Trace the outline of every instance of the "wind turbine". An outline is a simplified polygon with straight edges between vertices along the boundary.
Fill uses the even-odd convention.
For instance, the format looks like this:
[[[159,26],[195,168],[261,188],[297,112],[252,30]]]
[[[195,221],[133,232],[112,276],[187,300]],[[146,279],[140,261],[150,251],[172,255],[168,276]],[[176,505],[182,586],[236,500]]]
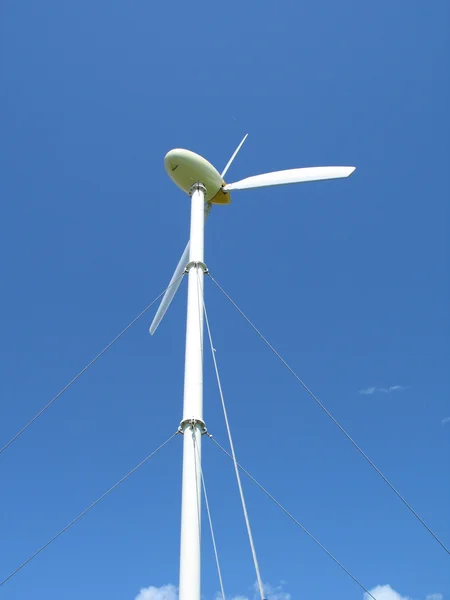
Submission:
[[[179,592],[179,600],[200,600],[200,560],[201,556],[200,539],[201,504],[201,437],[206,431],[203,415],[203,286],[204,275],[207,271],[204,261],[204,229],[205,219],[214,204],[228,204],[232,201],[229,192],[262,187],[350,177],[356,167],[315,167],[291,169],[252,176],[231,184],[225,184],[224,177],[246,139],[246,134],[221,173],[203,157],[189,150],[175,149],[167,153],[164,160],[165,169],[174,183],[191,197],[190,239],[182,255],[150,327],[150,334],[154,334],[166,312],[180,284],[183,273],[188,272],[188,291],[183,415],[179,431],[184,434],[183,449],[182,495]]]

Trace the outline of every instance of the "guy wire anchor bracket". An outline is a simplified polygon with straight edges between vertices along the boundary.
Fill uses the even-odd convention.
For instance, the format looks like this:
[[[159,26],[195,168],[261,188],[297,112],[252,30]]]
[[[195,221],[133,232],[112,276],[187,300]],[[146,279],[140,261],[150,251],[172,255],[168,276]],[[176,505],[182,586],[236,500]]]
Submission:
[[[204,421],[200,419],[192,418],[188,419],[184,419],[180,424],[178,431],[180,434],[184,434],[185,429],[189,428],[193,429],[196,425],[200,425],[201,430],[201,434],[203,435],[207,434],[207,429]]]
[[[205,275],[209,275],[209,271],[207,267],[204,262],[198,261],[192,261],[187,264],[183,274],[187,274],[192,267],[201,267]]]

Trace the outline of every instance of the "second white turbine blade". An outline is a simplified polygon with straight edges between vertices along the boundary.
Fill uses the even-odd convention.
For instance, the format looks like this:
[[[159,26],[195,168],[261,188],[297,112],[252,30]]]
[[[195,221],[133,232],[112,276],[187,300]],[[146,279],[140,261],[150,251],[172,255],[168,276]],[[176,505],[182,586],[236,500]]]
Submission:
[[[232,163],[245,141],[248,136],[248,134],[246,134],[242,140],[229,160],[226,166],[222,172],[220,177],[224,178],[224,177]]]
[[[341,178],[345,178],[351,175],[356,167],[338,166],[332,166],[330,167],[314,167],[293,169],[274,172],[253,176],[225,186],[223,190],[227,191],[247,189],[297,183]]]
[[[176,293],[183,278],[182,275],[189,260],[189,256],[190,242],[188,242],[172,277],[170,281],[169,286],[162,299],[156,314],[150,326],[149,331],[151,335],[153,335],[168,309],[173,298]]]

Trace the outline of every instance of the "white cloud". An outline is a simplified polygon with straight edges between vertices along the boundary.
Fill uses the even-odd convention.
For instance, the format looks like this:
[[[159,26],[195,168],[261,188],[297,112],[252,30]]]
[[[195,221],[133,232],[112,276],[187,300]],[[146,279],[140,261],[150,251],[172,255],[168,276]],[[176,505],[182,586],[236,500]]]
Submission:
[[[142,588],[139,593],[135,600],[177,600],[178,596],[177,588],[173,585],[170,584],[159,587],[150,586],[146,588]]]
[[[372,395],[376,393],[381,393],[388,394],[394,392],[400,391],[404,391],[406,389],[404,386],[398,385],[394,385],[386,388],[382,388],[384,387],[379,388],[374,386],[366,388],[361,389],[360,388],[359,393],[363,395]]]
[[[278,587],[274,587],[269,584],[264,584],[264,592],[267,600],[291,600],[291,595],[283,590],[283,581]]]
[[[146,588],[142,588],[135,600],[178,600],[178,590],[173,584],[170,584],[159,587],[150,586]],[[269,584],[264,584],[264,592],[267,600],[291,600],[291,595],[283,590],[284,581],[282,581],[279,586],[273,586]],[[231,600],[250,600],[246,595],[238,595],[231,598]],[[216,593],[215,600],[222,600],[222,597],[220,593]],[[255,599],[259,598],[259,594],[255,594]],[[255,583],[255,591],[259,590]],[[441,600],[437,598],[429,600]]]
[[[411,598],[407,596],[403,596],[395,590],[389,585],[379,585],[374,588],[370,590],[370,592],[376,600],[411,600]],[[426,596],[426,600],[443,600],[443,595],[439,593],[434,593]],[[366,592],[364,595],[364,600],[373,600]]]
[[[442,424],[444,425],[450,423],[450,417],[445,417],[447,418],[442,419]]]
[[[389,585],[379,585],[369,591],[376,600],[410,600],[409,596],[403,596],[396,591]],[[364,600],[372,600],[370,596],[366,592],[364,595]]]
[[[142,588],[135,600],[178,600],[178,591],[175,585],[170,584],[159,587],[150,586],[146,588]],[[413,600],[407,596],[403,596],[389,585],[378,585],[369,591],[377,600]],[[267,600],[292,600],[291,594],[284,591],[283,587],[286,583],[282,580],[278,586],[273,586],[270,584],[263,584],[264,592]],[[426,600],[444,600],[442,593],[433,593],[426,596]],[[238,595],[231,598],[231,600],[249,600],[248,596],[242,595]],[[258,587],[255,582],[254,587],[255,591],[254,600],[259,598]],[[365,592],[363,600],[372,600],[372,598]],[[221,594],[217,592],[215,600],[222,600]]]
[[[267,582],[263,584],[264,595],[267,600],[291,600],[291,594],[284,591],[283,587],[286,582],[282,580],[278,586],[273,586]],[[255,591],[254,600],[258,600],[260,598],[259,591],[259,587],[256,581],[253,586]],[[231,600],[248,600],[248,598],[239,596]]]

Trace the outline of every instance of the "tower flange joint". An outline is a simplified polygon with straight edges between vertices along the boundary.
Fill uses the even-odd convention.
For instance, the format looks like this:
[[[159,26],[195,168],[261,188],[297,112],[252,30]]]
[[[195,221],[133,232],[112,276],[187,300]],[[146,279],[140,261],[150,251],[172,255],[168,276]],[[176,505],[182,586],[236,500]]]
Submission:
[[[205,185],[199,181],[195,183],[194,183],[189,190],[189,195],[192,196],[192,194],[196,191],[202,191],[206,196],[206,190],[207,192]]]

